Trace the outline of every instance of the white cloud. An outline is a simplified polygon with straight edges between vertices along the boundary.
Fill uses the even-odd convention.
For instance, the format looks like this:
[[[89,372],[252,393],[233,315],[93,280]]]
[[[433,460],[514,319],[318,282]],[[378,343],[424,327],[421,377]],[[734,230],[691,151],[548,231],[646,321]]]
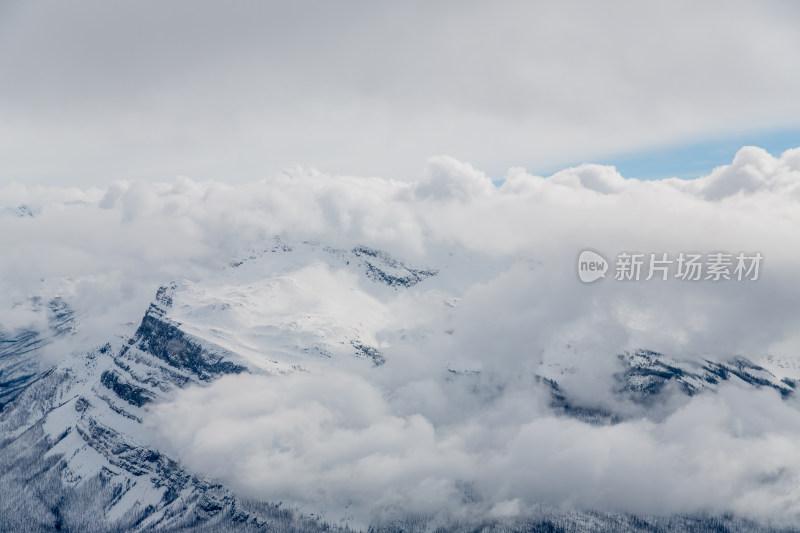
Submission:
[[[612,167],[586,164],[579,167],[565,170],[554,174],[550,179],[552,183],[561,184],[576,188],[583,188],[603,193],[619,193],[625,186],[625,179]]]
[[[168,446],[178,448],[182,459],[193,465],[206,465],[202,468],[216,477],[235,477],[237,487],[260,497],[309,504],[323,508],[351,505],[363,508],[366,503],[377,508],[388,505],[399,505],[418,510],[433,511],[449,503],[455,490],[450,481],[451,474],[469,468],[470,464],[464,452],[458,449],[458,441],[439,438],[432,424],[419,414],[401,418],[392,414],[380,391],[360,377],[334,372],[324,376],[295,375],[277,379],[254,376],[224,378],[215,387],[189,390],[181,402],[158,407],[152,422],[159,425],[174,417],[184,420],[181,428],[168,438]]]
[[[531,384],[503,382],[508,389],[486,402],[459,404],[461,418],[450,416],[446,422],[433,423],[425,406],[412,414],[396,414],[392,390],[380,390],[361,377],[336,373],[304,375],[275,378],[255,376],[226,377],[210,387],[195,388],[180,394],[175,401],[155,407],[148,422],[157,429],[166,448],[191,467],[222,479],[243,493],[260,498],[292,502],[336,518],[343,512],[359,521],[377,512],[451,513],[454,517],[525,514],[541,503],[649,514],[735,511],[753,517],[792,521],[799,513],[797,440],[800,435],[800,413],[772,391],[753,392],[724,386],[717,396],[697,396],[661,423],[639,420],[612,426],[593,426],[567,418],[556,418],[543,412],[543,393]],[[438,383],[437,387],[449,386],[448,399],[455,403],[465,384]],[[463,501],[467,488],[474,501]],[[171,421],[183,421],[177,429]]]
[[[696,180],[688,181],[674,179],[664,180],[680,190],[690,192],[709,200],[718,200],[739,194],[746,195],[767,191],[796,196],[800,190],[800,163],[798,159],[799,149],[789,149],[778,158],[773,157],[761,148],[749,146],[739,150],[731,164],[717,168],[709,175]]]
[[[415,198],[422,199],[432,198],[438,200],[458,199],[463,201],[472,199],[474,197],[487,196],[493,192],[494,187],[490,178],[467,163],[463,163],[447,156],[442,156],[429,159],[420,179],[414,185]]]
[[[312,240],[345,248],[366,243],[415,264],[440,268],[440,275],[412,289],[350,300],[347,294],[359,284],[344,273],[315,274],[318,264],[302,271],[304,307],[331,319],[349,314],[347,304],[361,304],[359,320],[385,354],[386,364],[378,368],[356,367],[289,377],[242,376],[225,378],[207,388],[189,389],[154,410],[150,422],[162,443],[192,468],[220,478],[251,495],[356,512],[447,509],[457,515],[525,513],[538,501],[646,512],[732,509],[743,513],[792,519],[800,510],[797,488],[800,424],[796,400],[782,400],[777,393],[722,387],[719,393],[671,402],[652,419],[642,418],[642,409],[623,402],[611,391],[619,350],[645,346],[679,357],[779,356],[797,362],[800,253],[794,245],[800,222],[797,149],[774,158],[760,149],[744,148],[731,163],[694,182],[627,180],[609,167],[581,166],[544,179],[513,168],[499,188],[472,166],[450,158],[434,158],[417,182],[329,175],[298,169],[238,186],[180,178],[171,183],[121,182],[104,189],[66,189],[13,185],[0,188],[0,208],[29,204],[36,217],[0,217],[0,283],[2,328],[21,327],[16,307],[34,295],[62,295],[83,317],[76,342],[103,342],[110,332],[131,332],[116,324],[138,321],[159,285],[175,278],[207,283],[234,257],[280,234],[293,241]],[[761,251],[765,258],[761,280],[751,283],[620,283],[608,280],[584,287],[574,275],[576,252],[589,246],[609,256],[619,251]],[[546,365],[559,363],[562,387],[576,400],[631,415],[631,422],[598,428],[551,415],[547,392],[534,378]],[[163,422],[177,416],[184,422],[178,427]],[[461,504],[465,490],[474,496],[472,503]],[[455,380],[448,369],[466,372]]]

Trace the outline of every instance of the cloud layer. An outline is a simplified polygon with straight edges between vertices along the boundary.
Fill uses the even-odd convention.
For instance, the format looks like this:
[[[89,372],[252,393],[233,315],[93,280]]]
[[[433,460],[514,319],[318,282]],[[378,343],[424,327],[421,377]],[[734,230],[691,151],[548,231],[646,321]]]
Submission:
[[[183,278],[204,284],[235,257],[280,235],[293,241],[312,240],[347,249],[363,243],[413,263],[441,269],[440,275],[409,290],[381,295],[382,314],[367,326],[387,357],[383,367],[358,366],[279,377],[243,376],[227,377],[208,387],[187,390],[153,411],[150,424],[159,442],[192,468],[220,478],[249,495],[297,503],[335,515],[447,510],[455,516],[512,516],[531,511],[537,503],[641,512],[733,511],[793,521],[800,510],[798,490],[800,423],[796,399],[782,400],[777,393],[724,385],[718,393],[676,400],[651,416],[613,395],[612,382],[620,350],[644,346],[678,357],[776,356],[790,366],[800,363],[799,252],[794,244],[800,223],[800,148],[774,158],[759,148],[746,147],[727,165],[698,180],[642,182],[622,177],[613,168],[586,164],[545,178],[512,168],[499,187],[472,165],[447,157],[433,158],[416,181],[336,176],[295,168],[261,181],[237,186],[180,178],[171,183],[125,182],[94,189],[5,186],[1,190],[0,245],[7,252],[0,264],[0,322],[4,330],[30,326],[36,315],[26,311],[30,296],[61,296],[81,314],[79,332],[62,349],[104,341],[110,332],[129,333],[161,283]],[[576,252],[588,246],[612,257],[617,252],[760,251],[765,257],[761,279],[753,283],[618,282],[608,279],[587,287],[575,277]],[[565,391],[578,401],[623,413],[629,421],[601,428],[552,414],[546,390],[535,375],[556,368]],[[313,274],[304,281],[306,298],[337,298],[356,281],[334,273],[338,292],[315,291]],[[34,216],[18,216],[24,203]]]
[[[96,0],[67,4],[56,2],[5,2],[0,11],[0,158],[3,162],[0,183],[103,184],[115,179],[158,179],[187,173],[202,179],[254,180],[296,163],[324,168],[331,172],[413,179],[419,160],[439,152],[470,160],[496,177],[513,162],[539,168],[664,145],[762,129],[798,126],[798,60],[797,3],[789,1],[745,2],[671,2],[658,6],[626,1],[600,6],[584,1],[546,3],[494,2],[405,2],[400,6],[353,2],[331,7],[314,2],[229,4],[212,0],[110,4]]]
[[[424,411],[401,416],[382,390],[354,376],[334,373],[322,376],[294,376],[275,379],[254,376],[225,378],[211,387],[186,391],[178,401],[159,407],[149,422],[169,428],[179,418],[182,427],[160,431],[171,448],[189,465],[219,478],[251,496],[296,503],[334,518],[350,515],[361,521],[377,514],[450,512],[454,518],[516,517],[534,512],[541,503],[559,507],[654,514],[733,511],[752,517],[794,521],[799,511],[797,441],[800,432],[798,411],[770,393],[723,388],[717,397],[697,397],[659,424],[641,419],[605,428],[547,415],[541,392],[531,385],[512,384],[497,400],[468,411],[469,419],[434,425]],[[414,392],[425,395],[450,393],[438,384]]]

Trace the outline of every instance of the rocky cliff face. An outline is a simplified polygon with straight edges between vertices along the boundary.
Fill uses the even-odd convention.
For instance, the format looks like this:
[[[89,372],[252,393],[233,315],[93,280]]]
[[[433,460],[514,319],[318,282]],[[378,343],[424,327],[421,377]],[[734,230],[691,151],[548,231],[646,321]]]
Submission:
[[[148,442],[148,430],[142,426],[142,414],[148,403],[164,398],[171,390],[211,379],[225,373],[246,371],[246,367],[211,351],[181,330],[165,316],[167,286],[160,290],[135,333],[119,346],[105,345],[72,358],[42,372],[34,373],[3,387],[4,397],[11,400],[0,416],[0,509],[4,527],[17,531],[59,529],[89,531],[161,529],[176,530],[192,527],[257,527],[273,524],[290,530],[303,525],[307,520],[275,505],[242,503],[223,486],[193,475]],[[7,345],[6,354],[19,362],[9,370],[21,368],[26,355],[31,356],[46,339],[26,332]]]
[[[47,324],[42,330],[30,329],[22,329],[11,334],[0,331],[0,411],[29,385],[47,371],[47,364],[41,362],[41,351],[57,338],[71,333],[75,327],[76,319],[74,311],[59,297],[44,302],[39,298],[33,298],[29,304],[33,309],[45,315]]]

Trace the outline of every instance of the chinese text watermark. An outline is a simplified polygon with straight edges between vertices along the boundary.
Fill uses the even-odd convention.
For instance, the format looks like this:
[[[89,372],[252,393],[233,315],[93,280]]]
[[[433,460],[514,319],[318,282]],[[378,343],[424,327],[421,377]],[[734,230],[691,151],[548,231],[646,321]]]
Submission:
[[[659,280],[666,281],[672,279],[683,281],[755,281],[759,279],[763,258],[761,252],[732,252],[718,251],[705,254],[692,252],[666,253],[619,252],[615,257],[613,266],[599,253],[589,249],[579,252],[577,266],[579,279],[586,284],[606,277],[606,273],[611,270],[615,281],[642,281]]]

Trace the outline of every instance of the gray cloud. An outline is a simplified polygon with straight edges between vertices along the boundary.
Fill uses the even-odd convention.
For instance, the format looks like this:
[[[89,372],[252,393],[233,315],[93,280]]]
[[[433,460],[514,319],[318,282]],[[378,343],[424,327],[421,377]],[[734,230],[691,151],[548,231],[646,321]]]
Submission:
[[[408,3],[398,4],[301,2],[297,3],[135,2],[113,4],[88,0],[70,3],[5,3],[0,20],[0,103],[3,170],[0,181],[103,184],[115,179],[167,179],[184,174],[205,178],[243,180],[259,178],[294,164],[324,168],[327,172],[387,175],[407,179],[416,175],[421,160],[445,152],[496,174],[511,164],[549,166],[564,160],[634,149],[716,133],[795,124],[787,117],[797,116],[798,69],[793,51],[798,48],[797,7],[793,2],[741,3],[675,3],[657,6],[625,1],[601,6],[590,2],[546,3]]]

